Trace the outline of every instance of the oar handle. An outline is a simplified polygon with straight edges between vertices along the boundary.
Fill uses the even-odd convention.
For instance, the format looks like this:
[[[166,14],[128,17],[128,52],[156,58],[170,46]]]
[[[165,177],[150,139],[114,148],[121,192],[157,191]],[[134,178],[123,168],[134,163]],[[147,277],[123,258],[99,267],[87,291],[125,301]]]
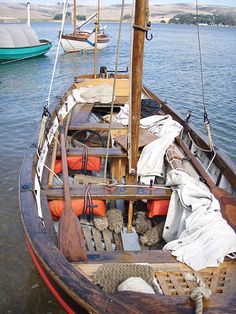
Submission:
[[[71,209],[72,211],[71,202],[70,190],[69,179],[68,169],[67,160],[66,148],[65,139],[65,129],[63,125],[63,120],[61,114],[59,117],[59,130],[60,134],[61,150],[62,169],[63,175],[64,198],[65,200],[65,210]]]

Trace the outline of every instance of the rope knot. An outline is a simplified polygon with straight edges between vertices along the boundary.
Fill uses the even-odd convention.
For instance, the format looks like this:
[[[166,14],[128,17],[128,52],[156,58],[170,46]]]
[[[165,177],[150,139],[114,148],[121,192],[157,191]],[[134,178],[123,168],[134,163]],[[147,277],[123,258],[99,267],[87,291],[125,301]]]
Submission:
[[[196,300],[200,297],[202,298],[209,299],[212,293],[211,290],[205,287],[198,287],[192,290],[190,295],[191,299]]]

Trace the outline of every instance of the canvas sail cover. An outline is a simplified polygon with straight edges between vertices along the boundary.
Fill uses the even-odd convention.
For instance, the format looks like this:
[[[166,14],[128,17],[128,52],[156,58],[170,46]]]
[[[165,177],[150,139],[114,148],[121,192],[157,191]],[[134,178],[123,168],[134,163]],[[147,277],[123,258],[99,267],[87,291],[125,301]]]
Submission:
[[[36,34],[33,29],[32,30],[29,26],[22,24],[3,24],[5,25],[0,25],[0,48],[14,48],[25,47],[36,46],[40,44],[39,40]]]

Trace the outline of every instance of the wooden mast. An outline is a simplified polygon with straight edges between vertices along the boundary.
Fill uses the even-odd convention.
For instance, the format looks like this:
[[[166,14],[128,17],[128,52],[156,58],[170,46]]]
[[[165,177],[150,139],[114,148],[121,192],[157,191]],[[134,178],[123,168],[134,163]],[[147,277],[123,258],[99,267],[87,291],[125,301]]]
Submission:
[[[97,64],[97,52],[98,36],[99,29],[100,17],[100,0],[98,0],[98,4],[97,19],[95,26],[95,38],[94,55],[94,79],[96,79],[96,75],[97,71],[96,72]]]
[[[130,162],[131,168],[129,173],[126,178],[127,184],[136,184],[137,178],[138,147],[139,138],[140,118],[141,103],[142,83],[143,60],[144,50],[145,31],[146,21],[146,0],[136,0],[135,7],[134,33],[133,42],[132,70],[132,87],[131,91],[132,95],[131,116],[131,124],[130,128],[131,136],[131,158]]]
[[[74,14],[73,18],[74,32],[74,36],[76,33],[76,25],[77,27],[76,22],[76,14],[77,14],[76,10],[77,12],[76,7],[76,0],[74,0],[74,11],[73,16]]]

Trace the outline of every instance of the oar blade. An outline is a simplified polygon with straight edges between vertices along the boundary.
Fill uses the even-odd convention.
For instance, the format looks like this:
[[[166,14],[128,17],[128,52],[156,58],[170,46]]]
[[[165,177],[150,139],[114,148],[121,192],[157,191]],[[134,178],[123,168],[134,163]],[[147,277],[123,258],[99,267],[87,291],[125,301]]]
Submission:
[[[82,231],[77,216],[71,211],[64,210],[60,218],[59,225],[58,240],[59,248],[62,253],[69,261],[73,262],[77,262],[79,261],[83,262],[87,260],[87,257],[85,243]]]

